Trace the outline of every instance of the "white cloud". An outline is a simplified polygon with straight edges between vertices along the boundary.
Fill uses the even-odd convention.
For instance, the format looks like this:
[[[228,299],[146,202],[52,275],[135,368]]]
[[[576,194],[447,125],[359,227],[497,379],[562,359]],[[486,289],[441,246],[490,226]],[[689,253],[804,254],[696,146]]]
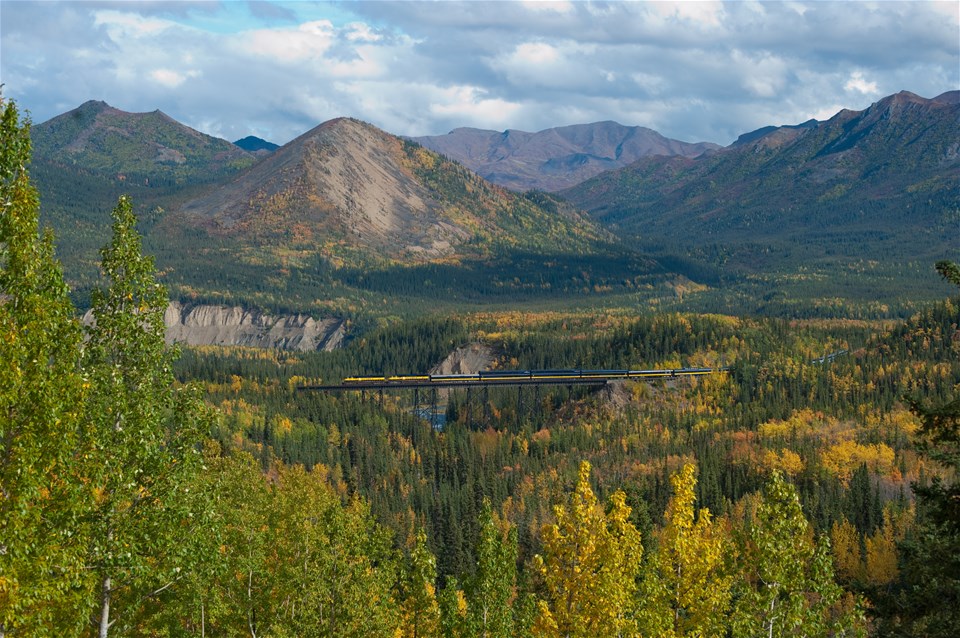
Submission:
[[[789,1],[784,3],[785,6],[791,10],[802,16],[808,11],[808,7],[804,3],[798,2]]]
[[[115,39],[124,38],[137,38],[156,35],[174,26],[175,23],[162,19],[142,16],[135,13],[129,13],[116,10],[106,10],[94,12],[94,26],[105,26]]]
[[[856,71],[851,74],[849,79],[844,86],[845,90],[849,92],[855,91],[865,95],[879,95],[878,86],[876,82],[866,80],[861,71]]]
[[[656,95],[662,92],[667,85],[665,79],[658,74],[643,72],[630,73],[630,77],[636,85],[649,95]]]
[[[283,63],[301,62],[322,57],[332,46],[334,39],[334,29],[332,23],[326,19],[304,23],[293,29],[261,29],[240,34],[235,44],[239,49],[254,55],[270,58]]]
[[[473,86],[457,86],[437,91],[434,95],[435,102],[430,106],[430,112],[449,118],[458,118],[469,124],[491,127],[496,129],[507,128],[520,109],[520,105],[497,98],[487,98],[483,90]]]
[[[371,29],[369,25],[359,22],[355,22],[347,25],[345,29],[345,36],[347,40],[354,42],[376,42],[382,40],[382,36]]]
[[[780,57],[764,52],[752,55],[747,54],[739,50],[734,50],[731,54],[731,60],[741,74],[741,86],[753,95],[762,98],[774,97],[783,91],[787,83],[788,65]]]
[[[574,6],[572,2],[566,1],[544,0],[523,0],[521,3],[525,9],[535,12],[550,12],[560,14],[568,14],[574,11]]]
[[[944,17],[954,26],[960,26],[960,3],[952,1],[946,1],[939,0],[928,3],[931,11]]]
[[[559,61],[561,57],[557,49],[550,45],[543,43],[523,43],[516,47],[515,51],[510,57],[513,63],[522,65],[533,64],[550,64]]]
[[[831,104],[815,111],[810,114],[809,117],[803,118],[799,118],[797,123],[811,119],[815,119],[819,121],[825,121],[830,119],[845,107],[839,104]]]
[[[529,95],[539,90],[578,90],[585,95],[594,93],[599,90],[597,85],[605,84],[616,74],[610,69],[605,67],[602,60],[598,59],[595,45],[564,40],[550,44],[543,42],[526,42],[518,44],[513,50],[488,60],[488,67],[506,82],[505,92],[518,95]]]
[[[716,28],[721,26],[724,14],[724,8],[722,3],[718,1],[659,1],[645,4],[654,13],[664,18],[677,20],[702,27]]]
[[[176,71],[168,69],[156,69],[150,73],[150,77],[160,84],[168,88],[175,88],[181,85],[187,78],[187,74],[180,73]]]

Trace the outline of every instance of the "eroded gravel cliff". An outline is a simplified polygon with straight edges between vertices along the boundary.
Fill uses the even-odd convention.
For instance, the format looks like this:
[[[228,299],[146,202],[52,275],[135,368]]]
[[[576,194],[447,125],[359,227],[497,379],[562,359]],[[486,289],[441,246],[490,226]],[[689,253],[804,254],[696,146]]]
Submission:
[[[345,327],[341,319],[333,318],[315,319],[307,315],[272,315],[235,306],[171,303],[164,313],[167,342],[193,346],[200,345],[241,346],[301,351],[332,350],[342,346],[345,339]],[[92,313],[88,312],[83,319],[84,323],[92,323]]]

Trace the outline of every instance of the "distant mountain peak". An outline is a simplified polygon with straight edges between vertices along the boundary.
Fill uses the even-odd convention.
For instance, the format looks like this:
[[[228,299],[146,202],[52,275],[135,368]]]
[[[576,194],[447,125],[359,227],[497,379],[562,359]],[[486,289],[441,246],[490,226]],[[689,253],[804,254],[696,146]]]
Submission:
[[[91,100],[70,111],[33,127],[32,132],[36,160],[64,166],[76,166],[120,179],[135,175],[145,182],[155,183],[170,179],[184,183],[193,179],[209,179],[211,175],[233,172],[254,161],[250,154],[224,140],[206,135],[181,123],[159,110],[143,113],[132,113],[120,110],[100,100]]]
[[[546,129],[533,133],[515,129],[496,131],[471,128],[456,128],[446,135],[412,138],[425,147],[456,160],[491,181],[517,191],[535,190],[555,191],[571,186],[602,172],[628,165],[640,158],[652,155],[675,155],[694,157],[720,146],[708,143],[692,144],[669,139],[648,128],[636,126],[626,126],[611,120],[585,124],[576,124]]]
[[[960,103],[960,90],[952,90],[944,93],[932,99],[934,102],[952,105]]]
[[[814,128],[821,123],[815,119],[811,119],[797,125],[767,126],[741,135],[730,147],[736,147],[745,145],[764,140],[765,146],[780,145],[786,141],[794,139],[805,130]]]
[[[235,145],[249,152],[260,155],[270,154],[279,148],[279,145],[273,143],[252,135],[251,135],[233,142]]]
[[[101,100],[88,100],[80,105],[78,108],[79,109],[89,110],[94,109],[100,110],[105,109],[112,109],[113,107],[106,102]]]
[[[680,162],[675,158],[645,158],[628,167],[600,175],[560,194],[598,219],[618,225],[625,233],[677,242],[742,244],[787,241],[790,245],[835,241],[833,256],[859,250],[854,243],[870,241],[876,254],[896,253],[933,259],[956,236],[956,187],[960,173],[960,103],[949,93],[938,99],[925,99],[907,91],[882,98],[863,111],[842,110],[826,121],[811,120],[799,125],[762,128],[744,135],[724,150]]]

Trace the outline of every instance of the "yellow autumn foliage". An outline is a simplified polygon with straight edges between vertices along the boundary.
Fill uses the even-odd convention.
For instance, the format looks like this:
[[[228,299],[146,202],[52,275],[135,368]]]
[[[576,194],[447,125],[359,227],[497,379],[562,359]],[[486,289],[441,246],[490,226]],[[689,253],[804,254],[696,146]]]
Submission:
[[[760,460],[761,467],[764,469],[765,473],[771,473],[778,470],[792,477],[803,471],[805,465],[798,453],[783,447],[779,453],[773,450],[766,449],[761,453]]]
[[[895,454],[892,448],[885,443],[869,444],[861,444],[851,440],[845,440],[837,443],[825,450],[821,457],[822,465],[845,484],[847,484],[856,468],[865,463],[874,474],[888,475],[895,466]]]

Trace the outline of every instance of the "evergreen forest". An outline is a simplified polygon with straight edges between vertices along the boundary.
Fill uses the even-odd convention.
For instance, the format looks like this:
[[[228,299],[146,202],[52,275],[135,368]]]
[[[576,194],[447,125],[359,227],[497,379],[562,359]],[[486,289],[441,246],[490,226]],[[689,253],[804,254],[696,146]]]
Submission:
[[[132,199],[118,195],[109,242],[93,257],[102,273],[85,303],[95,320],[85,325],[55,255],[55,231],[39,228],[39,194],[30,180],[30,129],[13,101],[0,102],[0,625],[0,637],[39,636],[326,636],[453,637],[776,636],[956,636],[960,626],[960,266],[947,260],[930,265],[931,286],[942,286],[942,300],[920,304],[908,319],[840,318],[811,309],[788,316],[755,316],[588,304],[513,310],[500,303],[483,307],[483,261],[449,288],[467,291],[466,312],[445,303],[428,312],[356,317],[356,337],[333,352],[293,352],[235,347],[166,347],[163,318],[169,297],[151,256],[145,253]],[[307,388],[356,375],[421,375],[467,344],[482,347],[502,370],[712,368],[714,375],[610,383],[598,390],[574,386],[437,391],[323,392]],[[441,263],[419,272],[357,269],[346,274],[351,284],[383,295],[423,279],[449,281]],[[586,272],[606,274],[617,256],[592,255],[588,265],[560,264],[550,285],[563,289]]]

